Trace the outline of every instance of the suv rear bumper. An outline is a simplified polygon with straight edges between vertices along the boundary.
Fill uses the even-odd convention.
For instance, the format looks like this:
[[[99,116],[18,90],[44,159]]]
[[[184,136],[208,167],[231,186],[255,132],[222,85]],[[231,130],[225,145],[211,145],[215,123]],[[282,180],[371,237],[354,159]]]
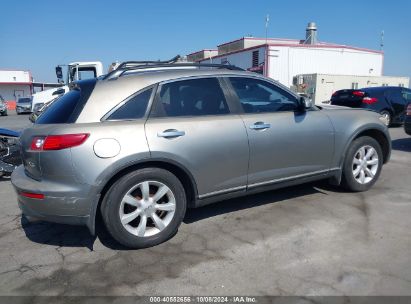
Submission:
[[[19,166],[12,172],[11,181],[17,194],[19,207],[25,216],[51,222],[74,225],[86,225],[93,234],[94,232],[94,219],[93,208],[97,203],[98,196],[94,194],[92,186],[84,184],[75,183],[68,185],[67,182],[60,184],[53,181],[38,181],[31,178],[26,175],[23,166]],[[44,195],[43,199],[32,198],[21,195],[22,192],[35,193]]]

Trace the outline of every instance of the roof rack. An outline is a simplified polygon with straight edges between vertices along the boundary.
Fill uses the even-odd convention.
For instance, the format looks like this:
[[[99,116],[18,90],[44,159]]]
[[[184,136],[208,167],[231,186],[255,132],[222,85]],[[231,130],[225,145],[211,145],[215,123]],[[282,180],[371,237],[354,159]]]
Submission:
[[[106,75],[103,79],[109,79],[118,78],[122,76],[125,72],[130,71],[134,71],[150,69],[159,68],[177,68],[181,67],[206,68],[213,68],[244,71],[244,70],[234,65],[222,64],[208,64],[180,61],[181,57],[179,55],[167,61],[127,61],[122,63],[113,71]]]

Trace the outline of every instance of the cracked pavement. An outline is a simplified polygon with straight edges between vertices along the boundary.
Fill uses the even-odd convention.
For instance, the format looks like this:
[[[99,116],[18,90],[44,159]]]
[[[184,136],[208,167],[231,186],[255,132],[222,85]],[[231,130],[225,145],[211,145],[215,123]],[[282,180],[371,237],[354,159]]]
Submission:
[[[406,135],[402,128],[391,128],[394,147],[390,163],[384,167],[378,183],[366,193],[347,193],[321,182],[298,186],[227,201],[188,211],[185,219],[177,234],[169,241],[156,247],[140,250],[127,250],[112,240],[100,224],[98,237],[92,237],[86,228],[41,222],[29,223],[22,217],[16,202],[16,196],[8,179],[0,179],[0,200],[2,208],[0,215],[0,295],[241,295],[411,295],[411,137]],[[19,119],[25,123],[26,116],[1,118],[2,127],[19,127]]]

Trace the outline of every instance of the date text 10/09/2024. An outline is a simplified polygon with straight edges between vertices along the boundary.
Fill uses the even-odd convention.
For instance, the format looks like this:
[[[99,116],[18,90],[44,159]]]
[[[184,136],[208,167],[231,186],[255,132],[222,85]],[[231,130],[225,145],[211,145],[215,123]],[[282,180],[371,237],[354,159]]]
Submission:
[[[159,296],[157,297],[150,297],[149,299],[150,303],[256,303],[258,302],[255,297],[241,296],[229,296],[231,297],[225,296]]]

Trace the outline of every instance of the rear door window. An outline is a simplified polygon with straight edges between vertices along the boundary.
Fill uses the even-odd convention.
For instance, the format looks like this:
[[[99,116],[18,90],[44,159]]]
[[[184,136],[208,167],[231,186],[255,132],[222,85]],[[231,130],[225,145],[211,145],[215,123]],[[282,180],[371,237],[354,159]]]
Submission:
[[[403,95],[401,90],[396,88],[395,89],[391,89],[388,91],[388,95],[391,102],[392,103],[393,103],[405,106],[406,102],[406,101]]]
[[[411,90],[405,89],[404,90],[403,88],[402,95],[405,100],[407,104],[411,103]]]
[[[197,79],[194,79],[170,82],[162,85],[155,110],[154,116],[159,117],[195,116],[216,115],[220,115],[229,114],[230,112],[224,93],[217,78],[201,78]]]
[[[107,120],[130,120],[142,118],[144,117],[153,89],[151,88],[139,93],[138,93],[127,100],[116,109],[115,109],[113,113],[108,116]]]
[[[95,79],[92,79],[79,82],[74,84],[69,92],[65,94],[53,102],[38,118],[35,123],[38,124],[51,124],[74,123],[77,119],[89,97],[91,93],[94,88],[96,81]]]

